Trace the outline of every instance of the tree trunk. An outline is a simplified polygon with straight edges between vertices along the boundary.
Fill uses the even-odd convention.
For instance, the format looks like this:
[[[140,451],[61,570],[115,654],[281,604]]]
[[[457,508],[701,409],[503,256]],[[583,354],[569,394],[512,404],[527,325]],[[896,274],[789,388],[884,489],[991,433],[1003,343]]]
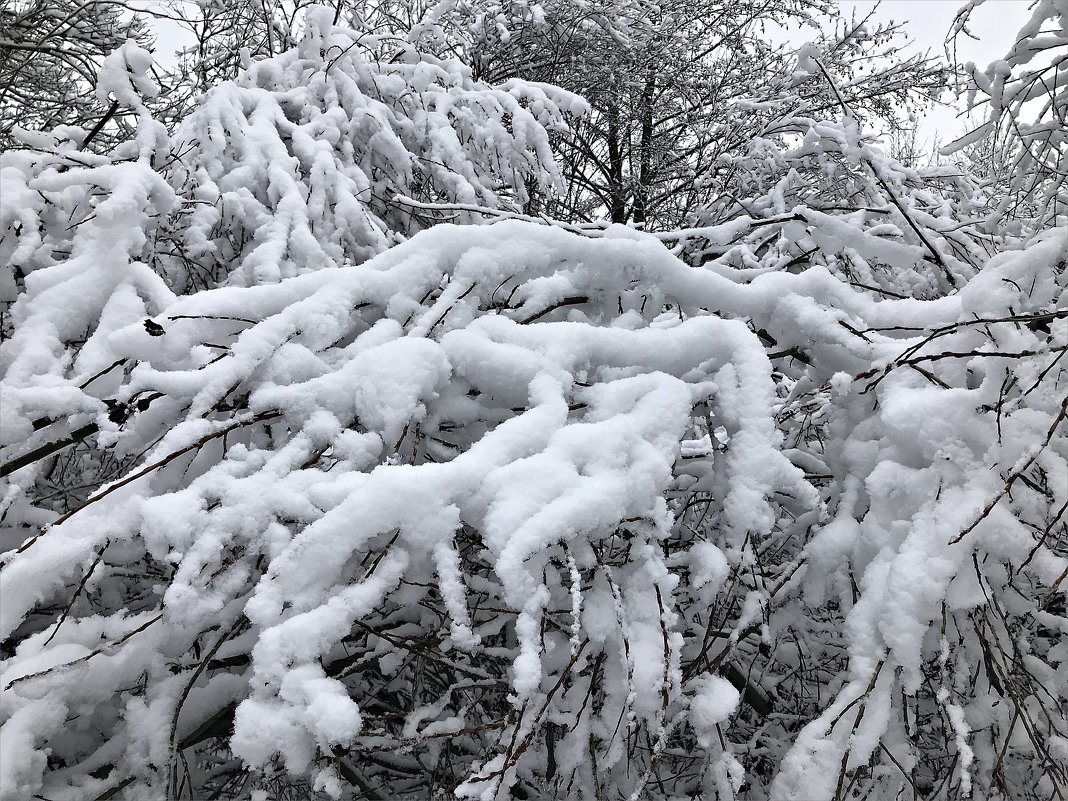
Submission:
[[[633,218],[637,227],[645,228],[649,214],[648,201],[653,179],[652,157],[653,149],[653,101],[656,85],[656,72],[651,66],[648,71],[641,97],[640,115],[641,135],[639,149],[639,172],[637,185],[634,190],[634,209]]]

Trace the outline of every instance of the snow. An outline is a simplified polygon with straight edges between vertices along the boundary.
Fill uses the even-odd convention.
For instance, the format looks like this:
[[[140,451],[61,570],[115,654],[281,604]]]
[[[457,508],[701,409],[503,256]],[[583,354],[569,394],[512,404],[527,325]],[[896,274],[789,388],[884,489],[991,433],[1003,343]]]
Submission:
[[[1062,520],[1068,496],[1063,357],[1068,338],[1067,229],[986,233],[971,219],[979,200],[928,186],[933,174],[902,166],[867,143],[855,121],[792,120],[797,136],[763,138],[727,159],[756,194],[742,206],[701,212],[686,229],[648,234],[625,225],[554,223],[525,207],[565,187],[552,145],[591,105],[573,93],[516,79],[490,87],[458,59],[440,56],[456,16],[483,14],[475,30],[502,40],[553,24],[553,9],[521,4],[507,11],[436,3],[398,43],[333,26],[333,8],[309,10],[302,43],[209,90],[170,138],[149,115],[151,56],[130,41],[104,61],[99,94],[137,112],[133,139],[106,155],[78,154],[76,132],[21,136],[31,148],[0,155],[3,459],[0,499],[1,796],[18,798],[177,797],[176,779],[249,772],[248,796],[274,797],[274,782],[344,798],[352,773],[387,793],[442,769],[458,797],[495,799],[536,789],[550,797],[834,798],[848,781],[877,801],[910,792],[911,772],[942,764],[956,793],[990,796],[994,763],[1028,787],[1044,782],[1013,722],[1045,695],[1065,695]],[[1029,724],[1052,754],[1065,749],[1049,706]],[[800,50],[791,92],[819,73],[814,44]],[[1000,92],[1021,62],[993,65],[987,89]]]
[[[697,733],[699,742],[706,747],[711,743],[717,729],[721,724],[725,724],[738,707],[740,695],[737,689],[728,681],[720,676],[705,675],[694,682],[693,696],[690,701],[688,720]]]
[[[711,586],[713,592],[718,593],[729,573],[730,568],[728,560],[721,550],[712,542],[697,542],[689,549],[688,556],[690,560],[691,581],[695,587],[700,588],[707,584]]]
[[[677,611],[658,614],[649,576],[677,578],[654,546],[675,524],[664,498],[679,458],[711,460],[718,500],[716,540],[695,542],[686,550],[687,586],[714,600],[746,559],[749,538],[771,536],[779,523],[773,497],[786,491],[802,509],[820,503],[801,472],[861,478],[866,507],[848,505],[812,539],[813,599],[846,590],[838,565],[851,561],[861,595],[846,618],[854,678],[839,698],[859,693],[877,660],[892,659],[907,693],[919,688],[923,638],[974,547],[1008,522],[996,511],[964,547],[948,547],[998,485],[982,464],[998,446],[989,429],[969,425],[981,389],[939,389],[899,369],[882,378],[880,415],[853,426],[851,414],[871,414],[844,364],[902,351],[903,343],[839,334],[842,313],[864,315],[871,301],[838,292],[819,275],[766,275],[745,285],[683,266],[653,238],[620,234],[587,240],[551,227],[508,221],[476,228],[438,226],[358,268],[320,272],[246,290],[223,288],[172,301],[156,318],[243,318],[243,325],[210,324],[213,338],[228,341],[228,358],[204,363],[189,347],[196,328],[176,321],[154,338],[139,321],[117,329],[109,342],[134,354],[155,339],[153,360],[132,370],[123,397],[163,389],[197,416],[246,385],[252,414],[281,414],[291,433],[276,446],[237,444],[202,468],[131,485],[129,491],[66,521],[4,566],[6,631],[89,561],[100,543],[141,534],[149,551],[177,567],[164,597],[171,627],[217,617],[252,577],[256,587],[243,607],[256,632],[249,696],[239,703],[232,748],[250,764],[264,764],[279,752],[290,771],[309,772],[316,750],[350,746],[365,730],[359,701],[319,664],[352,627],[397,592],[405,576],[428,572],[441,594],[453,647],[477,654],[490,632],[472,618],[469,580],[455,537],[465,527],[477,527],[501,603],[511,610],[517,645],[511,653],[510,702],[518,709],[544,695],[554,655],[540,634],[551,605],[562,601],[570,616],[571,654],[586,639],[615,654],[622,705],[635,720],[659,720],[662,688],[679,684]],[[559,310],[528,326],[513,319],[550,306],[559,293],[516,292],[512,313],[486,314],[479,309],[503,275],[525,271],[532,286],[549,276],[588,298],[602,297],[610,275],[626,275],[688,309],[702,304],[750,316],[790,345],[830,339],[824,376],[839,408],[822,456],[785,448],[773,416],[779,406],[765,350],[747,325],[698,314],[663,328],[637,313],[624,328],[592,324],[592,309],[568,321]],[[638,573],[625,571],[599,590],[575,591],[597,560],[589,543],[622,526],[633,527],[647,554]],[[691,684],[687,723],[705,747],[738,709],[740,692],[718,675]],[[417,431],[482,419],[484,407],[501,416],[443,463],[413,464],[400,457]],[[814,793],[821,734],[818,721],[785,759],[783,773]],[[221,431],[220,425],[192,416],[176,424],[145,457],[148,462]],[[1063,237],[1045,237],[1026,253],[992,262],[992,281],[1055,259]],[[959,294],[958,315],[997,314],[1020,304],[1001,292]],[[248,564],[212,568],[234,546],[270,555],[266,574],[256,580]],[[884,684],[876,684],[885,706],[867,700],[863,742],[877,742],[888,724]],[[385,547],[372,572],[352,583],[352,558]],[[761,619],[767,601],[759,593],[747,595],[738,626]],[[712,403],[716,424],[692,437],[694,405]],[[556,582],[545,584],[551,555],[566,544],[569,562]],[[350,467],[339,473],[301,467],[320,452]],[[1034,303],[1054,300],[1057,283],[1035,283]],[[881,301],[913,319],[914,301]],[[954,592],[963,609],[981,600],[974,592]],[[417,300],[440,285],[440,298],[418,307]],[[293,532],[272,521],[283,518],[305,521]],[[1048,427],[1049,413],[1034,416],[1030,431]],[[963,341],[982,335],[975,325],[954,334]],[[797,309],[789,321],[776,320],[782,308]],[[662,625],[669,626],[667,663]],[[828,308],[819,297],[845,301]],[[945,303],[930,304],[938,320]]]
[[[149,74],[153,64],[153,56],[130,38],[124,45],[106,57],[97,75],[96,94],[101,103],[106,103],[113,98],[116,103],[136,109],[143,108],[142,97],[149,98],[155,97],[159,92],[159,88]]]

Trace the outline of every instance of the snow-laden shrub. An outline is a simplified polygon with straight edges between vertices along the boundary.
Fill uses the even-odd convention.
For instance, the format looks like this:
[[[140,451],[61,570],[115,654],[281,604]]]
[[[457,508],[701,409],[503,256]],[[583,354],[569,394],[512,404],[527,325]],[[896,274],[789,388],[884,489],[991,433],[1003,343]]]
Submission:
[[[423,227],[411,206],[395,204],[397,194],[421,200],[521,209],[528,199],[528,188],[548,193],[562,187],[546,131],[563,126],[566,113],[583,111],[584,103],[568,93],[515,80],[496,87],[472,80],[470,70],[457,60],[440,60],[389,38],[331,27],[332,11],[318,7],[307,12],[305,37],[297,49],[250,65],[239,78],[211,90],[182,125],[174,148],[178,162],[174,180],[191,200],[183,253],[209,275],[191,274],[194,285],[212,284],[229,275],[230,283],[264,283],[309,270],[362,262]]]
[[[86,151],[87,132],[67,126],[47,134],[21,132],[29,148],[0,154],[0,324],[5,336],[0,352],[5,423],[2,445],[84,435],[98,413],[121,419],[125,411],[104,405],[122,372],[105,343],[116,328],[158,313],[179,294],[217,285],[266,283],[304,272],[361,263],[423,227],[417,208],[395,197],[516,209],[526,202],[528,187],[550,192],[561,180],[548,145],[549,130],[562,124],[566,111],[582,112],[582,102],[564,92],[512,80],[498,88],[474,81],[460,62],[443,60],[329,24],[333,14],[321,8],[308,10],[304,42],[293,51],[253,64],[240,78],[211,90],[172,138],[147,113],[140,94],[151,93],[148,54],[129,43],[108,58],[99,80],[104,101],[110,94],[141,116],[135,138],[105,156]],[[74,487],[93,485],[78,465],[74,475],[57,471],[48,491],[68,500]],[[112,474],[94,465],[97,483]],[[27,472],[18,479],[24,487],[33,482]]]
[[[985,256],[1006,240],[978,235],[963,213],[971,199],[945,200],[916,173],[880,156],[852,126],[795,118],[784,138],[759,142],[735,166],[749,197],[710,212],[707,227],[651,234],[615,227],[516,220],[525,187],[556,180],[544,146],[561,96],[547,87],[478,85],[457,66],[398,48],[391,57],[311,11],[305,44],[214,90],[172,140],[138,103],[144,59],[114,60],[109,82],[142,119],[137,137],[107,156],[86,152],[84,131],[62,128],[2,156],[3,434],[0,450],[0,797],[53,799],[254,797],[871,799],[1048,798],[1064,791],[1068,465],[1068,234],[1061,228],[1021,239],[1019,249]],[[493,225],[423,227],[414,213],[497,220]]]
[[[662,234],[689,262],[712,267],[722,264],[756,275],[769,270],[803,271],[814,264],[824,267],[853,286],[884,297],[934,299],[961,288],[991,256],[998,240],[979,231],[977,216],[988,200],[973,176],[954,167],[910,167],[887,155],[875,136],[863,128],[864,103],[854,98],[857,86],[840,87],[834,73],[835,47],[810,42],[799,49],[789,88],[764,102],[738,101],[741,112],[758,111],[769,119],[740,152],[720,154],[717,161],[723,174],[723,191],[696,215],[700,226]],[[797,91],[829,93],[840,120],[830,121],[812,99],[801,99]]]
[[[1059,0],[1037,0],[1029,6],[1030,17],[1019,30],[1013,44],[1003,56],[984,67],[970,61],[958,66],[963,81],[957,86],[970,112],[978,117],[978,124],[958,139],[940,149],[947,156],[959,153],[970,168],[983,174],[983,188],[989,202],[985,224],[990,233],[1027,233],[1068,222],[1068,8]],[[973,13],[986,0],[971,0],[959,10],[947,38],[947,50],[956,53],[956,38],[962,34],[975,38],[968,26]]]
[[[969,782],[1057,780],[1055,761],[1034,767],[1034,749],[1056,749],[1058,718],[1041,712],[1042,693],[1063,697],[1062,647],[1044,631],[1064,622],[1047,608],[1068,563],[1059,549],[1068,438],[1064,437],[1065,235],[1059,231],[993,261],[958,295],[933,301],[872,300],[822,269],[749,277],[687,267],[652,237],[616,227],[590,238],[551,227],[508,221],[491,226],[434,228],[358,267],[313,272],[266,286],[218,288],[173,301],[163,313],[113,332],[108,344],[133,365],[113,401],[139,411],[101,435],[118,456],[140,454],[127,475],[4,554],[0,621],[13,649],[4,667],[5,793],[86,798],[120,786],[137,795],[220,790],[252,766],[259,782],[283,781],[272,766],[334,795],[382,786],[392,798],[451,788],[468,798],[717,793],[724,797],[771,779],[774,797],[832,798],[850,783],[889,799],[911,782],[959,790]],[[949,735],[941,763],[928,738]],[[1024,719],[1031,740],[1011,736]]]

